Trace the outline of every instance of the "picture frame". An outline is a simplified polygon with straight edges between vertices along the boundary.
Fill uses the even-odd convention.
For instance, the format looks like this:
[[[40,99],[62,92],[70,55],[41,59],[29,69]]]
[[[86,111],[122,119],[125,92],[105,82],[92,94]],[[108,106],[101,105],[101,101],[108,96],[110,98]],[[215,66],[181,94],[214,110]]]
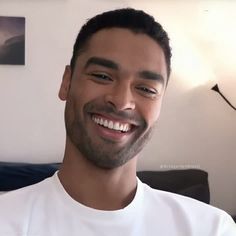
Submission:
[[[0,64],[3,65],[25,65],[25,17],[0,16]]]

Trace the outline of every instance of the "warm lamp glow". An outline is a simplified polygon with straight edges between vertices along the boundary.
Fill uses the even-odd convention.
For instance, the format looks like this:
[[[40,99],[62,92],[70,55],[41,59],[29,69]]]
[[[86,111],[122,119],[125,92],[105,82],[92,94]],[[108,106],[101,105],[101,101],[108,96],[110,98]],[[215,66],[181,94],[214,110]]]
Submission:
[[[173,47],[173,55],[172,64],[173,72],[180,80],[184,82],[185,86],[190,88],[200,86],[205,84],[215,79],[214,70],[204,57],[204,56],[199,49],[198,46],[189,40],[185,39],[181,39],[181,35],[178,39],[178,35],[177,35],[175,47]],[[181,42],[181,44],[177,45],[178,42]]]

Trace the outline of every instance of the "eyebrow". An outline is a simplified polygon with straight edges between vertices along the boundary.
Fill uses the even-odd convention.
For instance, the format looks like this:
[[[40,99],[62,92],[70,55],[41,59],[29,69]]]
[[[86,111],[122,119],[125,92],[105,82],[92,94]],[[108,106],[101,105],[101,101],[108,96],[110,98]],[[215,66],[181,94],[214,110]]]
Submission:
[[[85,65],[85,69],[86,68],[91,65],[98,65],[112,69],[118,70],[119,69],[119,65],[113,61],[108,59],[97,57],[93,57],[89,58]]]
[[[141,78],[150,80],[154,80],[159,82],[164,85],[165,84],[165,80],[163,76],[160,74],[150,71],[141,71],[139,74]]]
[[[97,65],[105,67],[112,69],[119,70],[120,68],[119,64],[111,60],[105,58],[97,57],[92,57],[88,59],[85,65],[85,68],[89,67],[91,65]],[[138,73],[140,77],[140,78],[145,79],[157,81],[164,85],[165,84],[165,80],[163,76],[161,74],[154,72],[146,70],[145,70]]]

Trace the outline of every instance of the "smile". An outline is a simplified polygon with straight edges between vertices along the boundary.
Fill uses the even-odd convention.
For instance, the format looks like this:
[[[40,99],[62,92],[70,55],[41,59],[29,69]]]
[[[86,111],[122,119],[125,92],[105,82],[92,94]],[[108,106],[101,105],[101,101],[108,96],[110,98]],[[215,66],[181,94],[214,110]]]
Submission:
[[[130,131],[131,127],[131,125],[127,123],[122,123],[115,121],[110,120],[100,117],[94,116],[93,114],[92,119],[95,123],[104,127],[115,131],[123,132],[127,133],[126,132]]]

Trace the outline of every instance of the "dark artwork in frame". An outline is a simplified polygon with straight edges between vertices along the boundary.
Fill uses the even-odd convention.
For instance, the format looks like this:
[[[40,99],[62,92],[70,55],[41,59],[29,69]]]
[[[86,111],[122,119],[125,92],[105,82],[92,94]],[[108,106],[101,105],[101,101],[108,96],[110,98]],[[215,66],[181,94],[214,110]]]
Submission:
[[[7,65],[25,65],[25,17],[18,17],[0,16],[0,64]]]

